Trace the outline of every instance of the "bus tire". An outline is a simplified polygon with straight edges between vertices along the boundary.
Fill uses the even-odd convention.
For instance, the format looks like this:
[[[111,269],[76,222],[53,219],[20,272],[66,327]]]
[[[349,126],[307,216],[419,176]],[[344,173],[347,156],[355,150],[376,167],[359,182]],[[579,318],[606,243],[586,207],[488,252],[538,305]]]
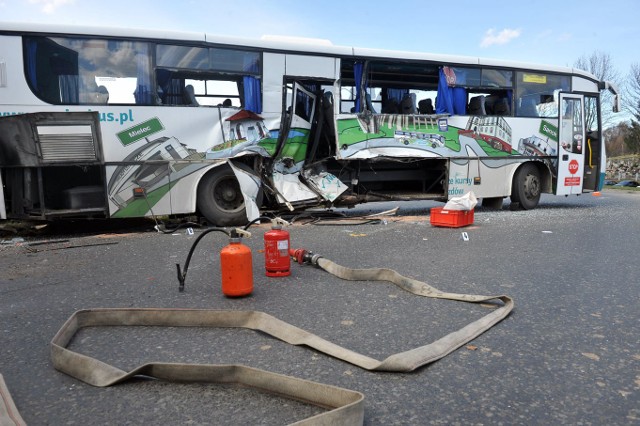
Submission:
[[[238,181],[233,171],[230,167],[225,165],[217,167],[205,174],[199,184],[197,192],[197,206],[200,213],[210,223],[216,226],[236,226],[245,224],[248,222],[244,200]],[[249,168],[245,166],[243,168]]]
[[[521,209],[527,210],[534,209],[538,204],[541,194],[541,179],[539,170],[533,163],[524,163],[516,172],[513,179],[511,198],[513,203],[518,203]]]

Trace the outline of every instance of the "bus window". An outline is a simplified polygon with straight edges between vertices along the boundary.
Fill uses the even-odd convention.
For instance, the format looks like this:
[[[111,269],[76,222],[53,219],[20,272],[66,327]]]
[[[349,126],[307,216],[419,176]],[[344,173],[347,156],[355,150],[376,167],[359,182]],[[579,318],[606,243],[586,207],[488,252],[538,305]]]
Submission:
[[[241,104],[238,85],[238,81],[218,80],[205,80],[185,79],[185,84],[193,86],[196,98],[200,105],[213,106],[233,107],[240,108]]]
[[[159,102],[166,105],[184,105],[184,88],[190,85],[194,88],[195,99],[199,105],[244,108],[257,113],[261,113],[261,54],[256,52],[232,49],[194,47],[178,45],[156,45],[156,75]]]
[[[558,117],[558,95],[560,91],[570,91],[570,77],[566,76],[550,74],[544,74],[529,72],[516,72],[516,78],[517,82],[515,103],[516,111],[516,116],[523,117],[546,117],[553,118]]]
[[[458,104],[464,100],[464,93],[467,97],[466,114],[480,116],[510,116],[512,111],[511,105],[513,81],[513,71],[488,68],[466,67],[443,67],[447,80],[448,86],[455,88],[453,95],[453,109],[460,114],[463,108]]]
[[[261,70],[261,58],[260,53],[256,52],[232,49],[210,48],[206,48],[172,45],[157,45],[156,50],[156,62],[159,67],[168,68],[202,70],[258,75]]]
[[[487,68],[457,67],[450,67],[455,76],[455,85],[462,86],[469,88],[500,88],[505,89],[513,87],[513,72],[511,71]]]
[[[384,114],[397,113],[417,114],[419,101],[429,99],[434,100],[437,87],[438,69],[435,65],[418,62],[414,63],[386,61],[371,61],[365,63],[361,61],[343,60],[341,67],[341,100],[340,111],[344,113],[353,112],[362,112],[365,108],[371,112]],[[358,88],[363,82],[363,101],[359,102]],[[362,68],[362,81],[356,83],[355,76],[359,74]],[[360,105],[360,111],[356,111],[358,105]]]
[[[94,104],[109,103],[149,105],[153,103],[154,97],[151,88],[150,70],[151,66],[149,55],[148,44],[142,42],[79,38],[47,37],[26,37],[24,46],[27,75],[30,87],[39,98],[51,104]]]
[[[586,131],[596,131],[600,128],[599,121],[600,121],[598,108],[599,100],[596,96],[585,96],[584,101],[585,117]]]
[[[354,86],[341,86],[341,93],[340,112],[344,113],[355,112],[356,90]]]

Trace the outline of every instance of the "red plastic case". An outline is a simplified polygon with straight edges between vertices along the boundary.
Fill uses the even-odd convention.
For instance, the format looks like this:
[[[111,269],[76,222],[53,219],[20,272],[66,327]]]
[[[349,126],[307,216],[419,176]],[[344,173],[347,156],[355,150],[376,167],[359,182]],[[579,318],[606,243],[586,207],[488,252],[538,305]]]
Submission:
[[[434,226],[458,228],[473,224],[474,220],[474,210],[446,210],[442,207],[434,207],[430,209],[430,223]]]

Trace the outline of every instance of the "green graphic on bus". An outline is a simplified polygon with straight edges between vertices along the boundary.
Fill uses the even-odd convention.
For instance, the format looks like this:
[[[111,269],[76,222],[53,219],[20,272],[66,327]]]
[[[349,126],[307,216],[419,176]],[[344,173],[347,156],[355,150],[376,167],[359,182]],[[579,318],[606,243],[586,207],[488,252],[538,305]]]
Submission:
[[[165,129],[164,127],[158,118],[153,118],[144,122],[118,133],[117,136],[123,145],[126,146],[132,143],[147,137],[152,134],[156,133]]]
[[[544,135],[548,137],[552,140],[557,142],[558,140],[558,130],[557,126],[554,125],[548,122],[549,121],[542,120],[540,125],[539,132]]]

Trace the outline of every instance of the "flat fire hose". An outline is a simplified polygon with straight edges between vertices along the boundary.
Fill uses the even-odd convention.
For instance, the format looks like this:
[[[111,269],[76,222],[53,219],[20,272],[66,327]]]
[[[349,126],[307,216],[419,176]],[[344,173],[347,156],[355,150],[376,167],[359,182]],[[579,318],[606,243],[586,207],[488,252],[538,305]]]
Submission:
[[[445,293],[423,282],[405,277],[392,270],[383,268],[361,269],[349,269],[316,255],[311,263],[338,277],[347,280],[388,281],[409,292],[421,296],[476,303],[500,300],[502,305],[483,317],[431,343],[403,352],[391,355],[382,362],[337,345],[265,313],[257,311],[183,309],[125,308],[80,310],[71,316],[54,337],[51,343],[51,357],[55,368],[89,384],[102,387],[113,385],[139,375],[165,380],[225,383],[239,383],[324,407],[331,410],[296,423],[305,425],[328,424],[361,425],[364,418],[363,395],[358,392],[281,375],[239,365],[211,365],[164,363],[148,363],[127,372],[85,355],[70,350],[66,347],[80,328],[103,326],[228,327],[246,328],[263,332],[290,344],[307,346],[370,371],[408,372],[440,359],[484,332],[506,317],[513,308],[513,300],[507,296],[491,296]]]
[[[18,411],[5,383],[2,375],[0,373],[0,426],[25,426],[26,424]]]

